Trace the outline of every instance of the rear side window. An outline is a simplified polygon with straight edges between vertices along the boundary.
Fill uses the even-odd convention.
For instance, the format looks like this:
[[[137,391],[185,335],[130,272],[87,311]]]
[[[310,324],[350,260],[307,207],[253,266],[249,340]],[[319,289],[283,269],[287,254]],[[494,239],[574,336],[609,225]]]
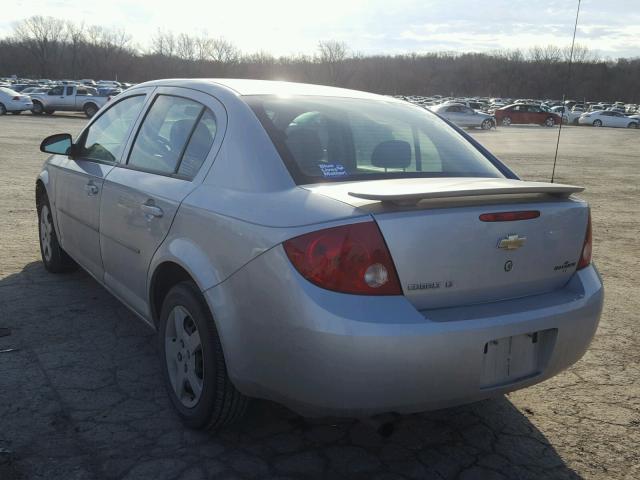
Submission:
[[[445,176],[502,177],[500,171],[472,145],[436,116],[418,107],[395,102],[332,97],[299,97],[251,96],[245,98],[265,128],[296,182],[300,184],[336,181]]]
[[[124,99],[113,105],[92,124],[86,132],[84,140],[81,144],[80,156],[85,159],[106,162],[114,162],[119,160],[131,129],[141,111],[145,99],[145,95],[136,95]]]
[[[216,130],[215,116],[200,103],[185,98],[165,95],[159,95],[148,112],[140,128],[129,156],[128,165],[155,173],[166,174],[177,174],[191,178],[198,172],[212,145]]]

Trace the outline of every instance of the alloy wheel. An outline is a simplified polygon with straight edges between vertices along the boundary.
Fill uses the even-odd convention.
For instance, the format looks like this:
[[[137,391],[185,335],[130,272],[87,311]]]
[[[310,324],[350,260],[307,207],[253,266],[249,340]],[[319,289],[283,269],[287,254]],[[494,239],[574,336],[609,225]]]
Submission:
[[[40,239],[42,250],[43,255],[46,261],[50,262],[52,258],[52,243],[51,245],[53,227],[51,221],[48,206],[44,205],[41,209],[40,220]]]
[[[174,392],[181,403],[188,408],[192,408],[196,406],[202,396],[204,376],[204,365],[200,335],[197,326],[188,310],[182,306],[178,305],[173,308],[169,315],[165,330],[165,356],[170,382]]]

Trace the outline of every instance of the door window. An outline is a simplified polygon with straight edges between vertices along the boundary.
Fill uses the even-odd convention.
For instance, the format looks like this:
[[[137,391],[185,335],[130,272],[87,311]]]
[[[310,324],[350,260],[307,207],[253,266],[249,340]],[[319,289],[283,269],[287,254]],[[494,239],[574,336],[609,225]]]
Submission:
[[[177,173],[191,179],[196,175],[207,156],[212,146],[217,128],[215,117],[211,111],[206,109],[192,135],[179,165]]]
[[[80,157],[101,162],[115,162],[120,158],[130,131],[142,108],[145,98],[144,94],[125,98],[112,106],[101,115],[89,128],[80,147]]]
[[[72,96],[73,94],[73,87],[71,86],[67,86],[66,89],[66,96]]]
[[[62,86],[59,86],[52,88],[48,93],[49,96],[59,96],[63,95],[64,90]]]
[[[188,162],[185,166],[185,170],[192,170],[197,162],[196,157],[202,157],[203,142],[210,146],[207,135],[211,131],[201,122],[205,107],[199,103],[185,98],[165,95],[158,95],[144,120],[136,138],[129,156],[128,165],[137,168],[163,174],[174,174],[178,172],[180,162],[189,140],[196,129],[196,123],[201,128],[189,151]]]

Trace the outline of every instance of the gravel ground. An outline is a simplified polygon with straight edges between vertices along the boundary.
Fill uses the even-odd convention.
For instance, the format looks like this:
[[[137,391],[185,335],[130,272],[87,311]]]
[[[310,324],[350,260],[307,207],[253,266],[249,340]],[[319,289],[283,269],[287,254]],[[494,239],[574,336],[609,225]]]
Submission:
[[[72,115],[35,118],[28,115],[0,117],[0,327],[10,327],[12,335],[0,339],[0,479],[135,479],[274,478],[441,479],[640,478],[640,289],[638,227],[640,168],[640,131],[569,127],[563,130],[556,181],[585,185],[593,209],[594,257],[606,283],[607,297],[601,324],[590,351],[573,368],[542,384],[503,397],[453,409],[408,416],[389,416],[393,430],[389,437],[378,434],[375,425],[353,420],[306,420],[272,403],[254,401],[244,422],[216,435],[185,430],[173,413],[162,385],[153,333],[84,272],[54,277],[44,271],[39,256],[33,182],[45,157],[37,148],[42,138],[55,132],[78,132],[86,119]],[[513,127],[472,134],[527,179],[548,179],[551,172],[557,129]]]

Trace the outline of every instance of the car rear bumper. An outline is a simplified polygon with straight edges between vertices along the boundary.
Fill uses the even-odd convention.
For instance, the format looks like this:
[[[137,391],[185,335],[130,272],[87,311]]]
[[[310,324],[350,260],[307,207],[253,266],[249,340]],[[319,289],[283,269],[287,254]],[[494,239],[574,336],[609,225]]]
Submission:
[[[237,388],[247,395],[274,400],[308,416],[324,415],[361,416],[393,411],[403,413],[431,410],[479,400],[538,383],[564,370],[582,357],[595,334],[603,304],[603,286],[593,265],[577,272],[563,289],[547,294],[475,306],[448,308],[419,312],[402,296],[372,297],[340,294],[319,288],[304,280],[291,266],[281,247],[276,247],[255,259],[223,283],[205,292],[219,329],[230,375]],[[510,377],[504,377],[505,364],[518,361],[518,352],[496,354],[490,350],[497,339],[502,346],[525,342],[536,333],[541,346],[535,355],[534,366]],[[524,346],[524,357],[530,357],[530,346]]]

